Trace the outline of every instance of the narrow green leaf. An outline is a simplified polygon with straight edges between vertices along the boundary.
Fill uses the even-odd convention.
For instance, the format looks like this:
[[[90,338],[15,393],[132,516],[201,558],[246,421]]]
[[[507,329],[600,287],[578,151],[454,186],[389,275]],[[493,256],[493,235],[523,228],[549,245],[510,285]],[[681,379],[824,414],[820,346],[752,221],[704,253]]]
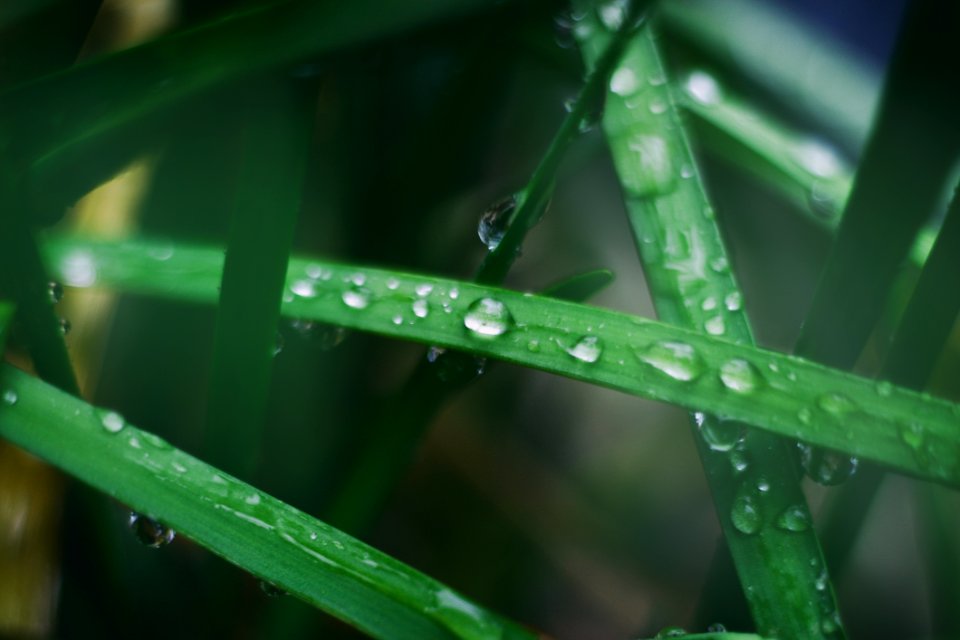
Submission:
[[[732,418],[777,433],[873,460],[919,477],[960,486],[960,405],[834,370],[804,359],[731,342],[724,339],[601,308],[441,278],[299,258],[291,258],[282,314],[371,332],[385,336],[453,348],[520,364],[657,400]],[[51,267],[67,285],[108,287],[126,291],[208,303],[216,300],[223,262],[222,250],[143,242],[95,242],[50,237],[43,247]],[[490,317],[476,317],[481,299],[501,301],[509,313],[503,335],[495,336]],[[599,352],[592,363],[574,355],[580,338],[597,336]],[[905,429],[922,434],[922,446],[914,448],[903,440]],[[428,312],[423,318],[415,313],[414,302],[424,299]],[[465,321],[468,313],[481,322]]]
[[[531,634],[487,611],[425,575],[177,449],[155,435],[135,428],[115,413],[93,407],[5,364],[0,370],[0,388],[15,394],[16,402],[0,402],[0,435],[143,513],[157,519],[243,569],[379,638],[529,638]]]
[[[741,294],[735,282],[711,205],[704,192],[680,118],[673,103],[653,35],[649,29],[639,34],[611,80],[603,126],[625,196],[627,211],[658,315],[664,321],[747,345],[754,344]],[[730,553],[759,632],[774,636],[816,638],[843,636],[831,587],[825,579],[823,560],[794,463],[793,444],[763,431],[743,431],[740,425],[724,419],[732,413],[711,411],[716,415],[694,415],[694,436]],[[586,19],[581,40],[586,60],[593,61],[606,36],[601,20]],[[719,376],[729,390],[733,371],[739,367],[750,380],[764,368],[744,359],[720,365]]]

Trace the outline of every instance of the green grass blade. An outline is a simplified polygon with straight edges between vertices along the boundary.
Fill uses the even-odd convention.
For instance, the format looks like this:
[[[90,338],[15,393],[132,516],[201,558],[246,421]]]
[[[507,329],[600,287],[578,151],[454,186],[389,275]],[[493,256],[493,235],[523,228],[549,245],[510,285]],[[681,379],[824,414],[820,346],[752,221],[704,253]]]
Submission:
[[[355,46],[445,19],[458,17],[494,4],[493,0],[436,0],[396,4],[387,12],[378,0],[360,0],[348,3],[319,3],[308,0],[282,0],[255,5],[123,51],[102,56],[3,93],[0,119],[15,136],[10,148],[29,165],[37,197],[46,197],[45,190],[62,188],[58,181],[67,180],[74,191],[62,197],[65,202],[89,189],[123,165],[101,167],[98,158],[105,140],[120,144],[124,137],[141,136],[141,120],[200,92],[252,74],[350,46]]]
[[[311,102],[298,95],[288,81],[255,88],[251,94],[238,187],[223,273],[214,346],[214,361],[202,451],[204,459],[233,473],[250,478],[255,468],[260,444],[288,260],[299,210],[312,122]]]
[[[960,104],[950,87],[944,86],[942,75],[929,73],[931,68],[960,70],[960,57],[954,43],[960,35],[960,9],[925,0],[911,3],[890,68],[876,125],[865,150],[837,237],[796,347],[797,353],[837,367],[852,368],[879,316],[896,275],[917,233],[938,203],[960,148],[960,129],[954,116]],[[943,28],[948,25],[952,28],[953,38]]]
[[[397,338],[452,348],[544,370],[644,397],[729,417],[775,433],[874,460],[909,474],[960,486],[960,405],[885,385],[793,356],[760,349],[640,317],[586,305],[441,278],[292,257],[282,312],[286,316],[314,320]],[[144,241],[94,242],[60,237],[48,239],[43,248],[51,268],[67,285],[108,287],[130,292],[208,303],[216,300],[223,260],[221,249],[150,244]],[[512,318],[502,336],[485,337],[465,328],[465,317],[487,296],[503,303]],[[598,358],[592,363],[572,355],[581,337],[598,337]],[[918,451],[902,440],[906,429],[920,433],[923,443]],[[428,313],[420,318],[412,306],[419,300],[426,300]]]
[[[671,98],[652,33],[648,30],[639,36],[613,78],[603,124],[626,199],[627,211],[658,315],[668,322],[752,346],[753,338],[710,204],[697,175],[693,157]],[[739,425],[726,423],[714,415],[697,415],[694,436],[728,546],[759,632],[786,637],[843,637],[830,585],[817,586],[824,564],[819,545],[809,524],[810,516],[793,461],[793,444],[768,433],[750,430],[741,435]],[[602,27],[594,23],[593,36],[584,40],[585,57],[590,61],[603,37]],[[783,526],[784,521],[796,519],[799,526]]]
[[[294,595],[333,614],[378,638],[527,638],[532,636],[518,627],[491,614],[437,582],[341,532],[176,449],[162,439],[125,423],[119,415],[93,407],[8,365],[0,367],[0,388],[16,394],[16,402],[0,403],[0,435],[141,512],[155,518],[240,567]]]

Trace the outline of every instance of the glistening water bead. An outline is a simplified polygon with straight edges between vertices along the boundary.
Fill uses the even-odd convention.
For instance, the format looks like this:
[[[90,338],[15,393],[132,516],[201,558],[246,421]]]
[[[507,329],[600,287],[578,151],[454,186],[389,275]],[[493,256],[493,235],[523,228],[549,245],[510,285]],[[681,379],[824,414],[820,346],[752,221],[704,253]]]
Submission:
[[[489,251],[495,250],[505,235],[510,219],[518,204],[518,199],[515,193],[496,202],[483,212],[478,223],[478,236]]]
[[[659,341],[640,349],[635,352],[636,357],[641,361],[653,367],[662,373],[676,380],[683,381],[691,381],[697,378],[702,374],[704,366],[702,360],[693,347],[686,343],[670,341]]]
[[[493,298],[483,297],[471,303],[464,318],[464,326],[475,336],[487,338],[496,337],[504,334],[513,326],[514,322],[512,316],[504,303]]]
[[[153,548],[157,548],[169,544],[175,537],[175,531],[163,524],[151,518],[145,516],[136,512],[130,512],[128,520],[128,525],[133,532],[138,541],[147,546]]]
[[[600,357],[602,353],[603,347],[602,343],[597,336],[583,336],[575,342],[572,346],[563,348],[573,358],[582,362],[591,363],[595,363]]]

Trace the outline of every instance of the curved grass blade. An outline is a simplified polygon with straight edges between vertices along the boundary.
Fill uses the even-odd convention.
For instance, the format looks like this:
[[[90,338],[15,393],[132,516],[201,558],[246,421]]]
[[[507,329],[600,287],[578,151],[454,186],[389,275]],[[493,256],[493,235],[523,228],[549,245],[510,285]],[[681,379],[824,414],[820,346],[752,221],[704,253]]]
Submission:
[[[292,257],[288,271],[282,314],[487,356],[700,411],[722,415],[779,434],[873,460],[918,477],[960,487],[960,405],[873,381],[793,356],[773,352],[651,320],[601,308],[448,279]],[[221,249],[132,242],[97,242],[52,237],[43,245],[51,268],[67,285],[108,287],[130,292],[207,303],[215,301],[223,263]],[[494,336],[489,317],[477,316],[486,298],[504,303],[506,331]],[[596,336],[596,360],[577,358],[580,339]],[[903,440],[904,429],[920,432],[924,444],[916,450]],[[413,310],[416,301],[425,300],[428,313],[422,317]]]
[[[266,70],[350,46],[360,45],[383,37],[495,5],[492,0],[434,0],[399,4],[385,12],[378,0],[359,0],[344,4],[319,3],[308,0],[276,0],[232,12],[217,19],[120,52],[102,56],[3,93],[0,119],[14,136],[9,148],[29,167],[32,183],[39,197],[66,175],[79,195],[123,165],[101,167],[96,160],[105,139],[115,142],[138,136],[144,119],[203,91]]]
[[[298,214],[313,115],[289,81],[283,84],[268,83],[253,89],[245,134],[244,154],[224,268],[219,304],[206,427],[203,439],[202,456],[217,466],[244,477],[252,477],[260,447],[286,270]]]
[[[603,125],[625,196],[628,215],[659,318],[679,326],[699,330],[747,345],[753,345],[753,337],[710,204],[697,175],[694,160],[672,101],[653,35],[648,29],[636,39],[611,81]],[[793,444],[763,431],[742,430],[741,425],[719,418],[730,414],[694,416],[694,437],[728,547],[758,630],[766,635],[790,637],[843,637],[830,584],[821,578],[824,563],[792,457]],[[581,38],[587,61],[591,60],[604,35],[601,25],[594,23],[591,37]]]
[[[0,435],[141,512],[157,519],[243,569],[379,638],[531,638],[531,634],[474,604],[439,583],[384,554],[178,450],[160,438],[129,425],[118,414],[93,407],[5,364],[0,370],[0,387],[17,395],[15,403],[0,403]]]

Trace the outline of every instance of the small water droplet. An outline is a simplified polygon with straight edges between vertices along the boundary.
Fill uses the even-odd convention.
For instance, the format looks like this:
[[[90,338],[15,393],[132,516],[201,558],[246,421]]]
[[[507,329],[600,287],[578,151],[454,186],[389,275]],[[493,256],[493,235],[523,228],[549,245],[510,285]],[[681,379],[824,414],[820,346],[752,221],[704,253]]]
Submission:
[[[528,351],[533,352],[540,352],[540,344],[538,340],[530,340],[527,344]]]
[[[169,544],[175,537],[175,531],[158,521],[138,513],[131,511],[128,520],[128,525],[136,538],[141,543],[152,548],[157,548]]]
[[[740,495],[735,498],[731,511],[731,520],[734,527],[740,532],[748,535],[752,535],[758,532],[761,528],[762,520],[758,501],[750,495]]]
[[[281,589],[272,583],[265,580],[259,580],[259,587],[262,592],[269,597],[276,598],[287,595],[287,592]]]
[[[716,336],[723,335],[726,330],[724,318],[719,315],[709,318],[704,324],[704,328],[708,334]]]
[[[458,288],[454,287],[449,290],[448,296],[451,300],[455,300],[459,298],[460,293]]]
[[[689,344],[671,341],[660,341],[652,344],[636,352],[638,359],[674,379],[682,381],[691,381],[699,377],[703,370],[703,362],[696,350]]]
[[[817,406],[824,411],[835,416],[842,416],[857,409],[858,405],[852,400],[843,394],[835,393],[828,393],[817,398]]]
[[[809,511],[803,505],[791,505],[778,515],[775,523],[777,527],[785,531],[794,532],[802,532],[808,530],[811,524]]]
[[[493,298],[483,297],[471,303],[464,318],[464,326],[476,336],[485,337],[495,337],[506,333],[514,324],[512,316],[504,303]]]
[[[735,421],[712,416],[708,418],[701,413],[696,413],[695,417],[701,436],[711,450],[718,452],[726,452],[731,450],[741,441],[744,432],[741,424]]]
[[[354,286],[344,291],[341,296],[342,300],[348,307],[359,310],[365,309],[369,306],[371,299],[371,292],[367,289],[363,287],[358,287]]]
[[[395,325],[400,326],[403,322],[403,317],[400,315],[395,315],[391,318],[391,322]]]
[[[707,628],[707,633],[726,633],[727,631],[726,627],[720,623],[712,623]]]
[[[681,167],[680,174],[683,179],[687,179],[691,178],[695,175],[695,171],[692,165],[685,164]]]
[[[687,632],[684,628],[677,626],[670,626],[660,630],[655,637],[655,640],[659,640],[671,638],[680,638],[686,636]]]
[[[118,433],[123,430],[126,424],[124,417],[116,412],[107,410],[100,413],[100,420],[101,424],[106,431],[110,433]]]
[[[900,436],[902,441],[916,451],[920,450],[924,442],[924,431],[922,425],[915,423],[910,423],[901,427],[900,432]]]
[[[893,389],[893,385],[887,381],[878,381],[875,387],[877,394],[882,397],[887,397],[891,395]]]
[[[855,474],[858,466],[858,459],[842,453],[809,445],[804,443],[798,443],[802,467],[807,476],[819,484],[830,486],[841,484]]]
[[[496,202],[483,212],[478,223],[478,236],[489,251],[495,250],[504,236],[512,215],[518,204],[518,198],[515,193]]]
[[[701,309],[705,311],[710,311],[716,309],[718,305],[717,299],[712,296],[708,296],[702,301],[701,305]]]
[[[721,366],[720,373],[720,377],[721,381],[726,388],[738,393],[746,394],[751,393],[763,384],[763,377],[759,370],[751,363],[742,359],[733,359],[726,362]]]
[[[396,290],[399,286],[399,281],[395,278],[390,277],[386,281],[386,285],[387,289],[392,290]]]
[[[316,282],[311,279],[298,279],[292,283],[290,288],[294,295],[303,298],[314,298],[318,294]]]
[[[48,282],[48,296],[51,303],[55,304],[60,302],[64,293],[62,285],[59,282],[53,281]]]
[[[349,281],[355,286],[360,287],[364,285],[366,281],[366,275],[358,272],[353,274],[349,277]]]
[[[427,300],[423,298],[419,298],[412,303],[412,309],[415,316],[419,318],[426,318],[429,313],[429,308]]]
[[[723,256],[720,256],[710,261],[710,267],[714,272],[719,273],[726,273],[729,269],[729,264],[727,258]]]
[[[815,176],[828,177],[835,175],[841,169],[841,162],[833,148],[817,140],[808,140],[799,145],[795,151],[795,161],[803,168]]]
[[[72,325],[67,318],[61,317],[59,320],[59,327],[61,335],[65,336],[71,331]]]
[[[274,342],[271,348],[271,357],[276,357],[282,352],[285,345],[285,339],[283,335],[279,330],[275,334]]]
[[[18,400],[18,395],[15,390],[11,389],[7,389],[3,391],[2,399],[4,404],[8,406],[12,406],[16,404]]]
[[[665,113],[667,109],[667,103],[661,100],[656,100],[656,99],[650,102],[649,107],[650,112],[655,115],[659,115]],[[685,178],[692,176],[692,169],[687,169],[690,171],[689,175],[683,175],[683,169],[681,169],[681,176]]]
[[[415,292],[417,296],[422,298],[428,296],[432,292],[434,288],[432,284],[426,283],[415,286]]]
[[[741,474],[749,467],[749,460],[746,451],[736,448],[731,451],[729,455],[731,466],[736,474]]]
[[[343,327],[320,322],[304,318],[296,318],[289,321],[288,325],[296,338],[312,348],[327,351],[336,347],[344,341],[349,332]]]
[[[620,29],[626,16],[626,8],[624,0],[611,0],[613,1],[599,5],[597,9],[597,13],[601,23],[609,30],[614,31]]]
[[[811,424],[812,420],[812,410],[808,407],[802,407],[798,412],[798,418],[801,423],[807,425]]]
[[[595,363],[600,357],[602,353],[603,347],[602,343],[597,336],[583,336],[573,346],[564,349],[568,354],[577,360],[588,363]]]
[[[703,105],[709,106],[717,104],[721,98],[721,91],[715,79],[710,75],[700,70],[690,73],[684,85],[685,90],[694,100]]]
[[[770,484],[768,480],[761,476],[757,481],[756,485],[757,489],[761,494],[769,492],[770,488]]]
[[[620,67],[611,75],[610,84],[610,90],[614,93],[621,96],[628,96],[634,94],[638,88],[639,83],[634,71],[627,67]]]
[[[742,295],[738,292],[735,291],[728,294],[725,298],[725,306],[729,312],[739,311],[742,307]]]

